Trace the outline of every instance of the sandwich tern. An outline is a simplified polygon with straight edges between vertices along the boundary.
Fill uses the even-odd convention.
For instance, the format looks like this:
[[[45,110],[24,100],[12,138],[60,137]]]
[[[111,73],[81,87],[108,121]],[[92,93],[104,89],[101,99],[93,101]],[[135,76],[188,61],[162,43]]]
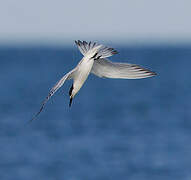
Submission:
[[[47,102],[64,83],[67,80],[73,79],[73,83],[69,91],[69,95],[70,99],[69,103],[69,107],[71,106],[73,98],[78,92],[86,80],[89,74],[92,73],[97,76],[100,77],[109,78],[132,79],[140,79],[154,76],[157,74],[156,73],[144,68],[134,64],[124,63],[116,63],[112,62],[107,59],[106,58],[118,53],[117,51],[112,48],[93,42],[89,42],[83,41],[77,40],[79,41],[75,41],[75,42],[83,56],[84,56],[82,59],[75,68],[63,76],[54,86],[50,91],[48,95],[42,103],[40,110],[39,110],[31,120],[32,121],[33,120],[40,114],[44,107]]]

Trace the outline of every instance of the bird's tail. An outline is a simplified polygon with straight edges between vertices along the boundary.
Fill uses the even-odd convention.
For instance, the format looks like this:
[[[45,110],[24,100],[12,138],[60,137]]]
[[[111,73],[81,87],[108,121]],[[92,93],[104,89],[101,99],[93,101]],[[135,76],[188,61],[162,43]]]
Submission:
[[[89,42],[89,43],[85,41],[83,41],[77,40],[79,41],[75,41],[75,42],[79,49],[81,53],[85,56],[89,55],[91,56],[92,54],[92,58],[96,59],[109,57],[113,55],[118,53],[117,51],[112,48],[107,47],[103,45],[98,44],[94,42]]]

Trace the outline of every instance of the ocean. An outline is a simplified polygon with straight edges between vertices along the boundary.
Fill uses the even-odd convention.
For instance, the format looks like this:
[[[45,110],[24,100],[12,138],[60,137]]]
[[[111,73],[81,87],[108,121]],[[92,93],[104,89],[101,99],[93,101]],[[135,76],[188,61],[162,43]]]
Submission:
[[[73,68],[78,63],[82,56],[76,47],[43,47],[39,46],[29,47],[20,46],[10,47],[0,47],[0,80],[1,84],[0,93],[0,180],[7,180],[117,180],[149,180],[191,180],[191,95],[190,91],[191,85],[190,75],[191,59],[191,46],[141,46],[137,47],[123,46],[116,48],[120,53],[110,58],[114,62],[127,62],[140,65],[156,72],[157,76],[151,78],[136,80],[105,79],[90,75],[82,88],[73,101],[72,107],[69,109],[69,90],[73,81],[67,81],[61,89],[52,97],[39,117],[31,123],[27,123],[39,109],[42,101],[47,96],[50,89],[62,76]]]

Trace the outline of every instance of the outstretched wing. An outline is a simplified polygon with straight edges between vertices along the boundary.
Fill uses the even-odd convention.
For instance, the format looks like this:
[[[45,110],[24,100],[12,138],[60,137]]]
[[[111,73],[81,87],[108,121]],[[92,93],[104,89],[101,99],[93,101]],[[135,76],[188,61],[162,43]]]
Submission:
[[[130,79],[139,79],[144,78],[151,77],[156,75],[156,73],[149,70],[141,67],[137,65],[133,64],[125,63],[114,63],[106,59],[104,59],[100,58],[100,59],[94,61],[93,67],[92,68],[91,73],[95,74],[96,76],[109,78],[113,78]]]
[[[59,88],[63,85],[65,81],[70,79],[73,78],[73,75],[75,71],[75,69],[73,69],[73,70],[69,72],[64,76],[53,86],[48,95],[44,100],[42,103],[41,107],[40,109],[30,121],[30,122],[32,121],[40,114],[48,100],[52,97]]]
[[[109,57],[115,54],[117,54],[117,51],[112,48],[107,47],[94,42],[89,42],[89,43],[85,41],[81,42],[83,41],[77,40],[79,41],[75,41],[75,42],[79,49],[81,53],[85,56],[90,55],[88,54],[92,54],[96,55],[92,57],[95,59],[104,58]]]

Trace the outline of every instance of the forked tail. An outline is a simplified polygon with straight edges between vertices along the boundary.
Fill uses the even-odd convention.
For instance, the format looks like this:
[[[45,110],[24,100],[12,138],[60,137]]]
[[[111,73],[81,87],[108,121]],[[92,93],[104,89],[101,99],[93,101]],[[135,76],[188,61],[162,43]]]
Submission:
[[[113,55],[118,53],[117,51],[112,48],[104,46],[94,42],[91,42],[91,40],[88,44],[86,41],[82,41],[78,40],[79,41],[75,41],[75,42],[79,49],[81,53],[85,56],[90,55],[92,54],[92,58],[96,59],[109,57]]]

